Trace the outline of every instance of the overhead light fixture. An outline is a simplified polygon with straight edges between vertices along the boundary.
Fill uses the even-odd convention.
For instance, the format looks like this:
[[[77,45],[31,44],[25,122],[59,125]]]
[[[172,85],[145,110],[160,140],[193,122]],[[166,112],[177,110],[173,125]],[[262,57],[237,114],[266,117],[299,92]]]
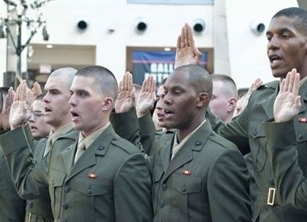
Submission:
[[[88,22],[86,18],[79,18],[77,22],[77,26],[78,30],[83,31],[85,31],[88,27]]]
[[[146,31],[147,27],[147,23],[144,18],[138,18],[136,21],[135,25],[135,29],[137,33],[144,33]]]
[[[46,48],[50,49],[54,47],[53,46],[52,44],[48,44],[47,43]]]
[[[264,23],[260,21],[252,21],[250,25],[251,32],[255,35],[260,35],[265,31],[265,27],[266,28]]]
[[[166,47],[165,46],[164,51],[171,51],[171,48],[170,47]]]
[[[206,25],[203,19],[199,18],[198,18],[194,20],[193,24],[193,28],[194,32],[199,33],[200,33],[204,31],[206,27]]]

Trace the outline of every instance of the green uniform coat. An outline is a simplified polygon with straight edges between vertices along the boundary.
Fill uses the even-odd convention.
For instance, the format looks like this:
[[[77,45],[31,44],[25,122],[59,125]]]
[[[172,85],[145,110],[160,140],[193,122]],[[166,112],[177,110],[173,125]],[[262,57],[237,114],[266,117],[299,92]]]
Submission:
[[[77,162],[73,165],[76,147],[76,144],[66,147],[62,147],[62,152],[54,152],[55,148],[61,140],[57,140],[54,145],[50,158],[45,158],[42,163],[34,166],[31,162],[30,154],[22,135],[23,128],[19,128],[4,135],[0,139],[0,143],[3,147],[4,153],[16,185],[20,194],[27,199],[37,198],[44,187],[49,185],[49,192],[51,200],[51,205],[56,222],[64,221],[69,222],[99,221],[122,222],[139,222],[152,221],[151,186],[151,181],[144,157],[139,150],[127,141],[121,138],[114,132],[110,125],[87,149]],[[25,128],[25,133],[29,133],[29,129]],[[20,138],[12,140],[13,136],[15,139],[17,134]]]
[[[258,191],[257,195],[257,199],[253,206],[254,208],[253,221],[268,222],[290,222],[307,221],[307,216],[306,211],[289,209],[281,205],[279,198],[275,198],[275,201],[272,206],[267,204],[268,194],[270,188],[275,188],[275,184],[269,159],[268,154],[267,140],[264,129],[263,122],[273,118],[273,105],[278,92],[279,81],[274,81],[258,88],[252,95],[246,108],[239,117],[228,124],[219,127],[219,134],[235,143],[239,147],[250,147],[250,150],[240,150],[244,153],[251,152],[255,179]],[[307,116],[307,111],[305,107],[305,104],[307,100],[307,81],[300,87],[299,93],[301,96],[302,102],[302,106],[299,114],[293,121],[296,135],[296,139],[299,144],[297,148],[298,152],[298,162],[302,170],[307,170],[307,124],[299,122],[298,118]]]

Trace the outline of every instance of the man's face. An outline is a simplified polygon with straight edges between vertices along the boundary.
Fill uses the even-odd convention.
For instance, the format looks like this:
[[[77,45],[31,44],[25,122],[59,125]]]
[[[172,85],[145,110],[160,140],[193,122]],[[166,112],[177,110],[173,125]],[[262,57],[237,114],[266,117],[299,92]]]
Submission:
[[[164,124],[165,119],[164,108],[164,104],[163,100],[164,94],[164,87],[163,85],[159,87],[156,95],[157,99],[157,101],[154,114],[152,115],[155,115],[155,119],[157,120],[157,125],[160,127],[165,127],[165,122]]]
[[[198,97],[193,87],[190,83],[188,73],[181,71],[174,71],[168,78],[164,85],[164,96],[163,100],[164,104],[165,120],[165,124],[166,128],[171,129],[171,128],[180,130],[185,129],[191,125],[195,116],[197,115],[198,108],[196,106],[197,101]]]
[[[51,130],[51,126],[45,122],[45,105],[44,101],[40,100],[36,100],[32,103],[31,108],[31,117],[29,120],[29,124],[31,131],[32,134],[35,139],[39,139],[48,136]]]
[[[46,110],[45,119],[46,123],[52,126],[53,127],[60,127],[66,124],[67,116],[69,119],[70,113],[70,108],[69,101],[71,94],[70,96],[70,91],[68,87],[67,80],[64,76],[53,76],[55,77],[50,77],[46,83],[45,88],[46,94],[43,99],[45,103],[45,112]]]
[[[72,93],[73,93],[69,102],[71,106],[72,121],[75,129],[81,131],[85,137],[99,129],[105,124],[108,117],[104,112],[107,103],[109,103],[110,98],[104,96],[100,90],[99,90],[94,78],[81,76],[75,76],[71,88]]]
[[[246,107],[248,100],[247,98],[246,100],[246,95],[242,96],[242,97],[238,99],[236,106],[236,108],[233,114],[233,117],[235,117],[241,114],[245,107]]]
[[[219,81],[213,81],[213,87],[212,96],[209,105],[210,109],[213,114],[219,118],[224,122],[226,122],[229,117],[228,115],[232,116],[232,111],[233,111],[232,109],[230,114],[229,113],[229,108],[230,110],[229,104],[230,106],[229,102],[230,96],[226,96],[223,89],[223,83]]]
[[[269,59],[272,72],[273,76],[280,78],[285,78],[288,72],[295,68],[301,74],[301,78],[307,75],[306,52],[306,36],[299,30],[295,28],[294,22],[294,18],[288,18],[284,16],[280,16],[272,19],[266,34],[268,40],[267,49],[267,55]]]

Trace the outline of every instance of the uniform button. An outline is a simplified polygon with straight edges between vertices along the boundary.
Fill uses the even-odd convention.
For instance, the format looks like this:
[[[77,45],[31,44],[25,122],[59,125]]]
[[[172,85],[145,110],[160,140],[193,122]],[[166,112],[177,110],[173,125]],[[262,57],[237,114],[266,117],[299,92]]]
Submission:
[[[92,190],[89,188],[87,191],[87,192],[90,196],[92,194]]]
[[[99,145],[98,150],[104,150],[105,148],[105,146],[100,146]]]
[[[307,92],[305,92],[305,96],[307,97]]]
[[[69,222],[67,220],[63,220],[62,222]]]
[[[185,184],[182,189],[182,192],[186,192],[186,189],[187,191]]]
[[[274,186],[275,183],[273,178],[270,178],[269,180],[270,186]]]
[[[198,146],[202,144],[202,142],[197,140],[194,144],[196,146]]]
[[[162,185],[162,190],[165,191],[167,190],[167,186],[164,182]]]
[[[66,193],[70,192],[71,189],[70,189],[69,185],[66,185],[64,189],[64,190]]]
[[[32,208],[33,206],[33,202],[29,202],[29,207]]]
[[[157,222],[162,222],[162,220],[163,219],[159,218],[158,217]]]
[[[165,203],[162,199],[160,202],[160,208],[163,208],[165,205]]]
[[[255,129],[254,134],[254,136],[257,136],[257,129]]]
[[[300,133],[298,136],[298,139],[301,140],[303,139],[303,134]]]
[[[66,210],[68,209],[68,204],[67,203],[63,203],[63,207],[65,211]]]

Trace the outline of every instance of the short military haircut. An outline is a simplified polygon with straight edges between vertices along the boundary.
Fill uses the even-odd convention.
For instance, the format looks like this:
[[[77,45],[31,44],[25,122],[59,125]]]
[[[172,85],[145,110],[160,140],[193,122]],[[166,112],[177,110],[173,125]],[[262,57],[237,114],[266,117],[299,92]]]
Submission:
[[[238,98],[238,92],[237,87],[235,82],[230,76],[222,74],[212,74],[211,77],[213,82],[218,81],[216,82],[221,82],[223,85],[223,90],[222,90],[225,96]]]
[[[295,28],[301,31],[307,36],[307,25],[306,27],[307,21],[307,11],[301,8],[295,7],[289,7],[291,8],[286,8],[279,11],[271,18],[277,18],[283,16],[294,19],[294,22]]]
[[[47,93],[42,93],[38,95],[34,98],[35,101],[39,100],[43,100],[43,99],[46,94]]]
[[[70,67],[63,67],[65,68],[60,68],[55,70],[51,73],[49,78],[61,76],[64,76],[66,79],[67,88],[69,91],[73,81],[73,79],[78,70],[74,68]]]
[[[185,65],[177,68],[173,71],[181,71],[185,72],[189,74],[189,78],[190,82],[194,87],[194,88],[197,93],[201,92],[205,92],[208,93],[209,97],[209,101],[212,95],[212,81],[209,73],[203,68],[197,65]]]
[[[94,65],[92,66],[88,66],[81,69],[76,73],[76,76],[82,76],[87,77],[94,78],[97,85],[97,86],[102,93],[103,95],[112,97],[115,101],[116,100],[118,93],[118,84],[116,79],[113,73],[108,69],[102,66]]]

